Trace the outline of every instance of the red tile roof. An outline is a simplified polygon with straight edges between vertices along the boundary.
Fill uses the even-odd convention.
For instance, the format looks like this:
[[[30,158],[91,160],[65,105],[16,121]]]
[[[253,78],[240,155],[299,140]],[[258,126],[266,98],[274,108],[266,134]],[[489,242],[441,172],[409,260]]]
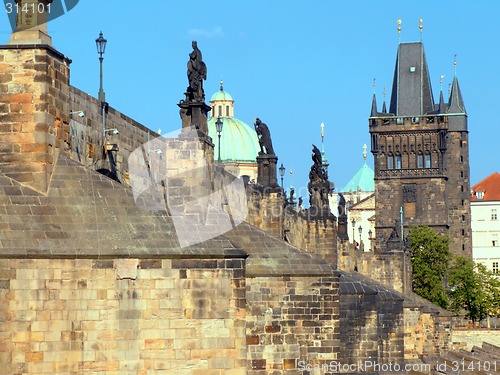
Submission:
[[[500,173],[495,172],[475,185],[471,189],[471,201],[500,201]],[[477,199],[477,192],[484,192],[483,199]]]

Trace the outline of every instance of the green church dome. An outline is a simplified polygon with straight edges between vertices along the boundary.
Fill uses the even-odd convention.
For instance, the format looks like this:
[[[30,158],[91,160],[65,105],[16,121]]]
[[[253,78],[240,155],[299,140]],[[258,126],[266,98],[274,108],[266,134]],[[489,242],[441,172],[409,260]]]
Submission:
[[[375,191],[374,182],[374,172],[368,165],[365,160],[363,165],[351,179],[345,187],[340,191],[345,193],[350,192],[355,192],[359,190],[363,192],[371,192]]]
[[[221,134],[221,146],[220,153],[222,162],[256,163],[256,158],[260,149],[259,142],[255,130],[243,122],[233,117],[220,117],[223,122],[223,126]],[[214,144],[214,159],[218,161],[219,141],[215,123],[217,117],[212,117],[208,122],[208,127],[209,135],[212,139]]]
[[[226,101],[233,100],[232,96],[227,92],[223,91],[221,86],[221,90],[217,91],[215,94],[213,94],[210,101]]]

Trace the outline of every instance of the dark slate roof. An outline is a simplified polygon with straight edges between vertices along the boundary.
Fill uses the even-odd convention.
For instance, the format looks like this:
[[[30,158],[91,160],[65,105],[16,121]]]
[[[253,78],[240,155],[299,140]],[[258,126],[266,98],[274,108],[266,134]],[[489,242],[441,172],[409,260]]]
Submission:
[[[377,294],[380,299],[385,300],[395,300],[400,301],[406,298],[402,294],[392,289],[388,288],[377,282],[359,273],[340,271],[339,289],[341,294]]]
[[[457,77],[455,75],[452,83],[449,101],[449,106],[446,112],[449,113],[466,113],[465,105],[464,104]]]
[[[74,161],[60,155],[57,160],[46,196],[28,188],[7,177],[0,175],[0,257],[98,257],[102,258],[131,257],[138,258],[156,256],[178,257],[182,256],[205,257],[246,257],[245,253],[226,238],[219,237],[195,246],[180,248],[172,220],[165,211],[151,211],[139,208],[135,203],[131,189]]]
[[[404,307],[411,308],[420,308],[424,312],[433,313],[437,313],[441,316],[452,316],[453,314],[449,311],[442,308],[438,306],[424,298],[414,293],[405,296]]]
[[[224,235],[250,255],[247,260],[247,276],[253,277],[274,275],[279,276],[331,276],[336,273],[330,264],[324,260],[312,254],[294,247],[287,243],[262,231],[244,221],[234,229]]]
[[[434,102],[428,68],[425,56],[423,44],[420,42],[412,42],[410,43],[400,43],[398,50],[396,63],[389,111],[397,116],[420,116],[434,111]]]

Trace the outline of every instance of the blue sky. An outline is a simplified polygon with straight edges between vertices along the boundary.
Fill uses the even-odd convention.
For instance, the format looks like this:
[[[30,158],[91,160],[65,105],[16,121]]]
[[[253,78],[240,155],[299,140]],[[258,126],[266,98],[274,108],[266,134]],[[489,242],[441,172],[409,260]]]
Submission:
[[[402,19],[401,42],[420,40],[418,19],[423,18],[423,39],[436,102],[439,96],[439,75],[445,75],[443,87],[445,91],[454,74],[453,59],[457,53],[457,73],[469,119],[471,185],[499,169],[496,149],[500,143],[499,118],[496,110],[500,99],[498,66],[500,59],[498,20],[500,5],[497,1],[472,2],[468,1],[280,1],[244,0],[231,2],[175,1],[82,0],[72,11],[48,24],[54,47],[72,59],[71,83],[80,89],[96,97],[99,86],[99,65],[95,41],[101,29],[108,40],[104,61],[104,89],[110,105],[152,129],[166,133],[181,127],[177,105],[187,85],[186,66],[192,40],[197,40],[208,69],[208,78],[204,85],[207,101],[219,88],[219,79],[224,79],[224,88],[235,98],[235,116],[251,126],[253,118],[260,117],[270,128],[276,153],[287,169],[285,187],[290,185],[289,169],[293,169],[293,183],[307,202],[305,188],[311,163],[311,144],[321,145],[320,124],[325,123],[325,148],[330,163],[329,174],[338,189],[343,187],[362,164],[362,145],[369,142],[368,124],[375,77],[379,107],[383,100],[383,87],[391,88],[398,41],[397,20]],[[6,15],[0,23],[0,39],[7,43],[11,35]],[[374,165],[370,154],[367,162]]]

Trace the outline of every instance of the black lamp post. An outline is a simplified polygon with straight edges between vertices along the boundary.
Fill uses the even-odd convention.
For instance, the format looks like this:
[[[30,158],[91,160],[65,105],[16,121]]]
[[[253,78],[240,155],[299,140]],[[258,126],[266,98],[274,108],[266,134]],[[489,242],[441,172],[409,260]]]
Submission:
[[[99,54],[100,68],[100,86],[98,98],[101,103],[101,104],[105,102],[105,94],[103,90],[103,68],[102,70],[103,55],[105,52],[107,40],[103,37],[103,35],[102,31],[101,31],[98,38],[95,40],[98,54]]]
[[[282,162],[281,165],[279,169],[279,173],[281,178],[281,186],[283,190],[283,184],[284,176],[286,168],[284,166]]]
[[[223,126],[223,122],[220,117],[218,117],[215,123],[216,127],[216,130],[218,134],[218,162],[220,165],[221,161],[221,134]]]
[[[362,232],[362,228],[360,225],[358,229],[360,241],[359,243],[361,248],[362,239],[361,238]]]
[[[368,233],[370,244],[370,249],[371,251],[372,236],[373,233],[371,229],[369,229]]]
[[[351,222],[352,226],[353,235],[352,239],[354,244],[355,238],[355,226],[356,222],[354,218],[353,218]]]

